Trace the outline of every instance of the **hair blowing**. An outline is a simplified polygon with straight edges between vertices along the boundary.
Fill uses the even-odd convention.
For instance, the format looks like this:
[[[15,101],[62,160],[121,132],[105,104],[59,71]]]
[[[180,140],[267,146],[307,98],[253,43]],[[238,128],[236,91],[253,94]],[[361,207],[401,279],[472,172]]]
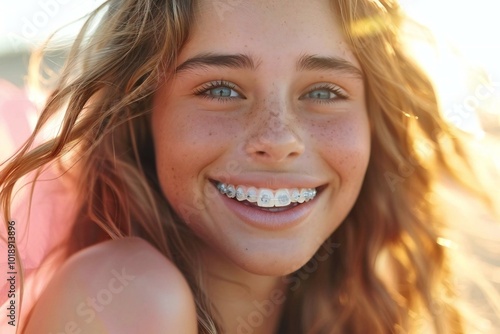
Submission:
[[[413,331],[423,318],[439,333],[460,333],[464,331],[461,314],[454,306],[455,294],[447,254],[437,241],[443,227],[438,214],[427,200],[438,171],[456,175],[445,155],[456,157],[462,165],[467,166],[465,158],[460,161],[461,147],[451,128],[441,119],[433,87],[428,79],[406,54],[401,35],[401,28],[404,18],[395,0],[339,0],[332,2],[333,12],[337,15],[347,43],[360,62],[365,76],[366,98],[372,133],[371,159],[360,195],[348,217],[330,238],[341,246],[293,291],[289,290],[279,332],[288,333],[396,333]],[[196,250],[197,239],[169,205],[159,189],[149,123],[153,95],[160,83],[171,78],[178,54],[189,35],[190,26],[196,14],[196,4],[189,0],[109,0],[90,15],[72,47],[55,85],[52,89],[34,132],[22,148],[2,166],[0,173],[0,198],[6,219],[10,214],[10,205],[15,184],[25,175],[59,160],[66,169],[72,168],[78,174],[79,211],[70,236],[64,245],[65,258],[82,249],[103,240],[134,236],[144,238],[175,263],[184,274],[195,296],[200,333],[222,333],[217,313],[206,296],[201,266]],[[33,143],[43,128],[61,109],[65,111],[58,136],[34,148]],[[413,168],[412,175],[396,185],[387,180],[387,172],[397,172],[411,157],[419,161]],[[384,281],[378,265],[384,258],[393,276],[391,285]],[[417,147],[423,142],[432,149],[425,155]],[[196,215],[196,208],[187,203],[185,208],[192,217]],[[36,57],[43,58],[43,50]]]

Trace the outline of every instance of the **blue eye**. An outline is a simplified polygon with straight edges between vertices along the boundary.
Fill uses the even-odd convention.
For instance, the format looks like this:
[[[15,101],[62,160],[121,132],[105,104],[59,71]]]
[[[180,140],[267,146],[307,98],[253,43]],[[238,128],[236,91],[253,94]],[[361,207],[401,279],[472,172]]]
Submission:
[[[217,99],[218,101],[225,102],[229,101],[233,99],[244,98],[236,89],[236,85],[226,81],[221,80],[209,82],[203,85],[199,88],[194,91],[194,94],[201,97],[211,99]]]
[[[336,97],[336,94],[335,94],[329,90],[325,89],[317,89],[306,94],[306,95],[308,98],[319,99],[331,99]]]
[[[312,100],[318,103],[331,103],[340,101],[348,99],[347,93],[339,87],[332,84],[325,84],[323,85],[314,87],[306,93],[299,98],[299,100]]]
[[[202,94],[211,95],[215,97],[238,97],[239,95],[237,92],[230,88],[221,86],[221,87],[214,88],[212,89],[207,90]]]

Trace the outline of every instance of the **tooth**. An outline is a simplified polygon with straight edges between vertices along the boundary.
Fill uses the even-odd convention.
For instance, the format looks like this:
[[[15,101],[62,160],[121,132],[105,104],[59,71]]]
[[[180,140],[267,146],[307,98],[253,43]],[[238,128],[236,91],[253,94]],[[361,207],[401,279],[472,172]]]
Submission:
[[[263,207],[273,207],[274,205],[274,195],[272,190],[268,189],[261,189],[258,195],[257,204],[258,206]]]
[[[255,187],[251,187],[247,189],[247,195],[246,193],[247,201],[248,201],[252,203],[256,203],[258,199],[257,195],[258,193],[256,188]]]
[[[246,199],[245,189],[241,186],[238,186],[236,189],[236,198],[238,201],[242,201]]]
[[[234,186],[233,185],[229,185],[227,186],[226,195],[230,198],[234,198],[236,195],[236,191]]]
[[[222,183],[218,183],[217,186],[217,187],[221,194],[226,194],[227,187],[226,184]]]
[[[304,202],[308,202],[311,198],[311,193],[309,189],[305,189],[307,190],[304,193]]]
[[[296,188],[295,188],[291,190],[291,202],[295,203],[298,202],[300,195],[300,191]]]
[[[289,192],[287,189],[281,189],[276,191],[274,199],[274,205],[277,207],[281,207],[288,206],[291,202],[291,200]]]
[[[304,203],[306,200],[306,195],[307,191],[306,189],[302,189],[300,192],[300,195],[297,201],[299,203]]]
[[[309,191],[309,200],[312,200],[314,197],[313,191],[311,188]]]

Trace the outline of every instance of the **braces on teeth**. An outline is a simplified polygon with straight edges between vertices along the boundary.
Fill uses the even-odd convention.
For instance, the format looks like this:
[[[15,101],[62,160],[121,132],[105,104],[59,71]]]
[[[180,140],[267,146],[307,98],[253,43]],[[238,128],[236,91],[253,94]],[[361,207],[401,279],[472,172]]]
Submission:
[[[310,201],[316,196],[317,192],[315,188],[301,189],[279,189],[274,191],[270,189],[258,189],[254,187],[247,187],[239,186],[235,187],[234,185],[221,183],[217,183],[217,189],[223,194],[230,198],[234,198],[240,201],[248,200],[248,202],[255,203],[260,207],[282,207],[290,205],[292,203],[302,203]]]

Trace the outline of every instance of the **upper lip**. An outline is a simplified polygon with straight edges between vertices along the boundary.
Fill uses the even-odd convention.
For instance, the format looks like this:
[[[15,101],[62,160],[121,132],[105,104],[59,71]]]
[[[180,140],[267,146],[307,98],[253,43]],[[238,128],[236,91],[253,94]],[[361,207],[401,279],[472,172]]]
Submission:
[[[244,186],[252,186],[258,188],[280,189],[285,188],[291,189],[296,188],[317,188],[326,184],[327,183],[315,177],[305,174],[293,173],[295,174],[287,173],[280,174],[256,173],[242,173],[234,176],[229,176],[225,175],[209,177],[210,181],[220,182],[237,186],[239,185]]]

